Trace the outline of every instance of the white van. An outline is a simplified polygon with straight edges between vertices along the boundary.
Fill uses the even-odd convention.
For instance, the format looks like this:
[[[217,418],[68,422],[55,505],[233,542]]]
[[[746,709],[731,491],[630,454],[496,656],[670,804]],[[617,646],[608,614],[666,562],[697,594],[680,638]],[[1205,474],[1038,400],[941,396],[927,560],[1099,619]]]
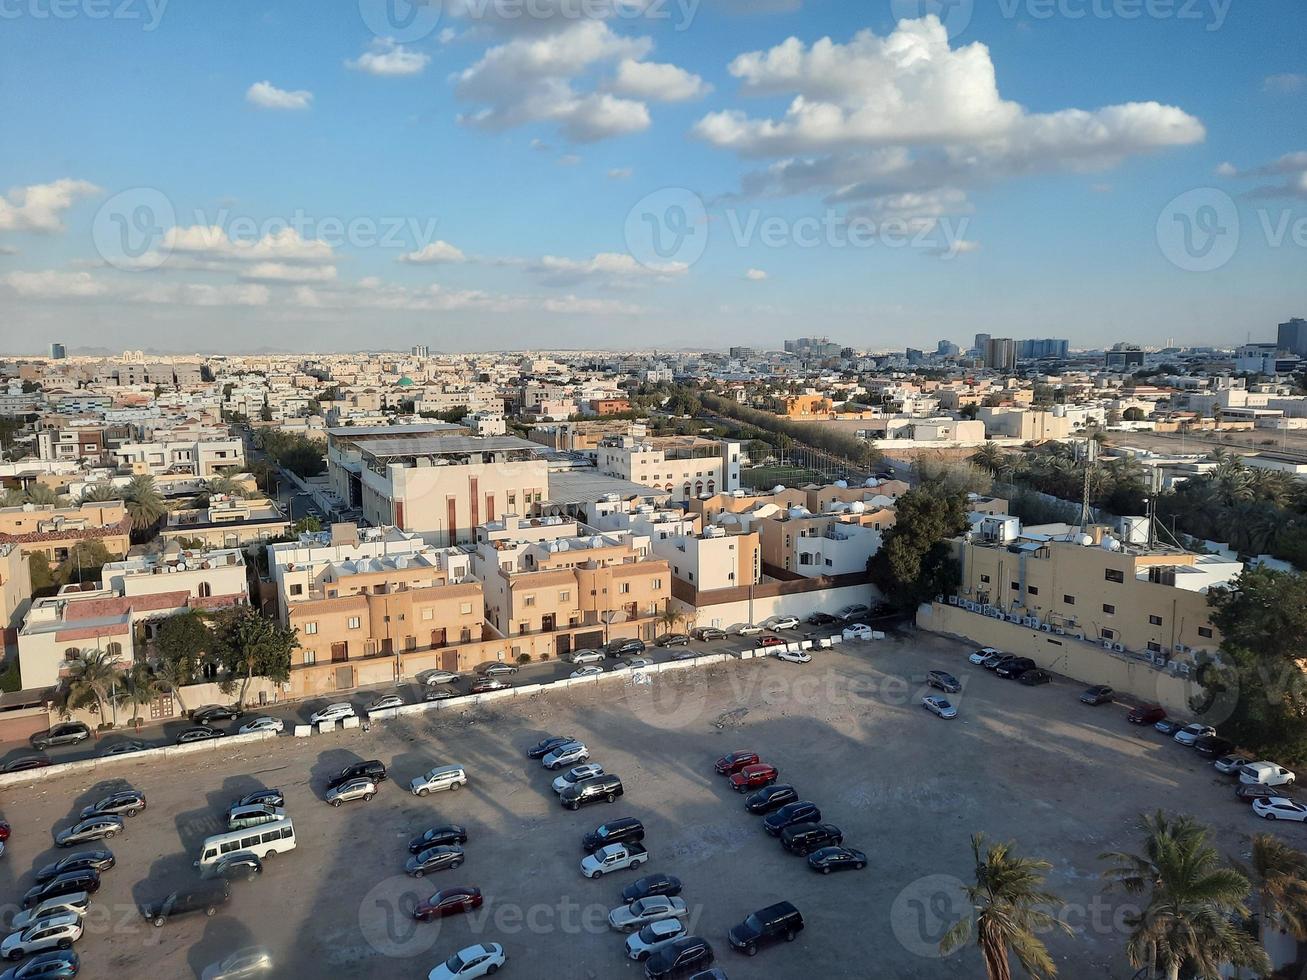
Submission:
[[[1293,784],[1296,779],[1295,773],[1271,762],[1261,761],[1247,764],[1239,770],[1240,783],[1254,785],[1264,785],[1273,787]]]
[[[232,831],[207,838],[202,846],[200,859],[195,864],[199,867],[211,864],[223,856],[238,851],[251,851],[262,860],[296,848],[296,838],[292,820],[287,818],[245,829]]]

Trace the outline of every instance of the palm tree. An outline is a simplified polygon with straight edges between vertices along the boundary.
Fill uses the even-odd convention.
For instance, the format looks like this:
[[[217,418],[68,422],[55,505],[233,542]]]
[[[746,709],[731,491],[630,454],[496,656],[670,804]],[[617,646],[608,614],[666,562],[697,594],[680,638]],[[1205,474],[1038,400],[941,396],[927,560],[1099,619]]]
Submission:
[[[204,480],[204,491],[211,498],[216,495],[222,495],[234,497],[242,497],[243,493],[241,486],[227,475],[216,475]]]
[[[974,452],[969,458],[970,462],[996,476],[1000,471],[1005,454],[996,443],[991,441],[985,443]]]
[[[96,649],[82,651],[80,657],[69,664],[69,673],[63,688],[63,704],[65,712],[72,708],[86,707],[93,703],[103,726],[105,722],[104,706],[110,699],[113,686],[118,674],[117,664],[119,656],[117,651]]]
[[[61,501],[58,493],[49,487],[42,484],[33,484],[24,491],[24,502],[43,506],[56,505]]]
[[[940,943],[940,952],[946,956],[966,943],[974,930],[989,980],[1009,980],[1012,976],[1010,957],[1014,955],[1027,975],[1038,978],[1057,976],[1056,966],[1038,933],[1057,927],[1070,934],[1072,929],[1043,907],[1058,903],[1057,896],[1043,890],[1044,875],[1052,866],[1046,861],[1016,857],[1010,843],[994,844],[982,855],[985,844],[984,834],[973,834],[971,840],[975,866],[975,884],[965,888],[972,910],[947,931]]]
[[[79,497],[80,502],[105,502],[122,499],[122,491],[110,483],[100,482],[85,487]]]
[[[140,531],[153,527],[166,512],[166,505],[155,485],[153,477],[148,475],[139,475],[132,478],[124,494],[128,512],[131,517],[134,529]]]
[[[157,680],[153,673],[145,662],[139,662],[123,673],[122,678],[125,692],[122,700],[133,707],[133,720],[139,732],[141,718],[140,708],[149,704],[164,690],[164,686]]]
[[[685,621],[685,615],[681,612],[673,607],[669,603],[667,607],[659,616],[659,622],[663,625],[665,633],[671,633],[681,623]]]
[[[1253,836],[1251,868],[1239,868],[1253,883],[1262,942],[1270,955],[1270,946],[1284,944],[1287,961],[1294,959],[1296,941],[1307,939],[1307,855],[1291,847],[1281,839],[1271,834],[1263,833]],[[1282,939],[1286,934],[1292,940],[1285,944]]]
[[[184,715],[187,711],[187,707],[181,692],[181,688],[194,682],[194,673],[189,660],[161,658],[155,667],[154,675],[161,688],[171,694]]]
[[[1144,910],[1125,919],[1132,930],[1125,949],[1132,965],[1161,971],[1170,980],[1178,980],[1182,968],[1199,977],[1216,978],[1226,964],[1265,972],[1270,967],[1267,955],[1255,938],[1245,931],[1240,921],[1250,914],[1244,902],[1250,891],[1249,881],[1235,869],[1224,864],[1215,848],[1207,842],[1207,830],[1187,815],[1172,818],[1160,811],[1140,817],[1139,828],[1144,836],[1144,853],[1137,855],[1120,852],[1104,853],[1101,858],[1112,863],[1103,876],[1129,893],[1149,896]]]

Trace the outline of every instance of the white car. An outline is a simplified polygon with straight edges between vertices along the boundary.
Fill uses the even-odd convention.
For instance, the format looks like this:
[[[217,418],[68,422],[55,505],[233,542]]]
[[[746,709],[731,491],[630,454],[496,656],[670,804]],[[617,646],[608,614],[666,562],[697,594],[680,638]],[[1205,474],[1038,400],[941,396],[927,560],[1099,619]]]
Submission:
[[[800,625],[800,620],[792,616],[785,616],[774,619],[770,623],[770,629],[775,630],[784,630],[797,629]]]
[[[341,702],[327,705],[310,716],[310,723],[315,725],[325,721],[333,722],[356,716],[353,706],[348,703]]]
[[[945,698],[933,695],[922,698],[922,706],[927,710],[943,719],[952,719],[957,717],[957,709]]]
[[[579,650],[574,653],[571,658],[571,663],[575,666],[582,666],[588,664],[602,663],[605,654],[596,650]]]
[[[375,700],[369,705],[368,712],[378,711],[401,707],[405,705],[403,698],[397,695],[386,695]]]
[[[604,672],[601,666],[591,664],[586,666],[581,667],[571,673],[569,676],[573,679],[596,676]]]
[[[560,794],[569,786],[581,780],[604,774],[604,769],[600,764],[587,763],[582,765],[576,766],[556,778],[551,785],[556,794]]]
[[[16,913],[10,924],[11,928],[16,931],[21,931],[38,920],[62,914],[74,914],[80,917],[85,915],[90,903],[90,895],[83,891],[46,899],[30,909],[20,911]]]
[[[83,928],[82,916],[72,912],[64,912],[36,920],[29,926],[8,936],[0,945],[0,958],[14,960],[37,953],[58,948],[67,949],[82,936]]]
[[[854,624],[843,629],[842,634],[844,640],[857,640],[861,641],[870,639],[873,631],[869,626],[862,624]]]
[[[334,807],[340,807],[343,803],[357,800],[370,801],[376,793],[377,787],[373,780],[363,777],[350,780],[335,788],[328,790],[325,798],[327,803]]]
[[[587,761],[589,757],[589,750],[582,742],[572,742],[558,748],[548,754],[541,760],[545,769],[556,770],[566,766]]]
[[[625,667],[633,670],[650,667],[653,662],[645,658],[633,658],[625,662]]]
[[[681,918],[688,915],[688,909],[684,900],[678,897],[657,895],[639,899],[629,904],[611,910],[608,918],[611,927],[621,931],[632,931],[652,922],[672,918]]]
[[[427,685],[441,685],[451,683],[457,680],[459,675],[453,672],[442,670],[436,670],[426,676],[424,683]]]
[[[285,724],[282,719],[265,716],[254,719],[241,726],[238,731],[239,734],[246,734],[262,732],[273,732],[280,733],[284,731]]]
[[[727,632],[735,635],[746,636],[756,635],[765,632],[764,627],[746,623],[742,623],[729,628]]]
[[[1239,778],[1241,783],[1251,785],[1264,785],[1272,787],[1290,785],[1296,781],[1296,774],[1288,769],[1271,762],[1262,761],[1247,763],[1239,769]]]
[[[647,960],[652,954],[669,945],[686,934],[686,925],[677,918],[659,919],[646,925],[637,932],[628,937],[625,944],[628,956],[633,960],[642,961]]]
[[[797,664],[804,664],[809,663],[812,659],[811,655],[802,651],[789,651],[781,648],[776,655],[778,659]]]
[[[1181,729],[1174,734],[1173,739],[1183,745],[1192,746],[1199,738],[1217,735],[1215,728],[1199,724],[1191,724]]]
[[[1302,822],[1307,822],[1307,806],[1290,799],[1281,797],[1270,797],[1262,799],[1253,799],[1252,810],[1260,817],[1270,820],[1286,820]]]
[[[482,977],[494,972],[505,964],[506,957],[502,946],[496,943],[486,943],[467,947],[458,951],[448,959],[431,970],[428,975],[428,980],[466,980]]]
[[[984,647],[970,654],[968,658],[969,662],[973,665],[982,665],[991,657],[1000,653],[997,649],[989,647]]]

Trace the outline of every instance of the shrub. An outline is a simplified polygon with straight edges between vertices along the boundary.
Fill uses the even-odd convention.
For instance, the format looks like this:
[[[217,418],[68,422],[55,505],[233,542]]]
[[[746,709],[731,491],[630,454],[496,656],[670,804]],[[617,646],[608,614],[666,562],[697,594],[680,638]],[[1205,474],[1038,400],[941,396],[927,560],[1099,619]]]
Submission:
[[[520,665],[524,665],[531,662],[532,658],[530,654],[526,653],[520,653],[517,658],[517,663]]]

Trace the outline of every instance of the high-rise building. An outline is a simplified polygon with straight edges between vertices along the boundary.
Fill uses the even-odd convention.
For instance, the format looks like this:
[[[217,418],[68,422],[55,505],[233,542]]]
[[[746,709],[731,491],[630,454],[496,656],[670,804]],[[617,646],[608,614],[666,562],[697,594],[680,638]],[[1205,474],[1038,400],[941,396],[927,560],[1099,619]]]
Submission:
[[[1017,343],[1009,338],[988,338],[984,348],[985,366],[990,369],[1002,371],[1015,369],[1017,361]]]
[[[429,357],[429,345],[413,345],[411,349],[411,355],[416,358],[425,358]]]
[[[984,355],[987,349],[991,336],[989,333],[977,333],[975,336],[975,341],[972,349],[977,351]]]
[[[936,355],[947,357],[957,357],[960,353],[960,349],[957,344],[947,340],[940,340],[937,345]]]
[[[66,359],[66,348],[64,344],[57,342],[50,343],[50,358],[54,360]]]
[[[1122,342],[1114,345],[1110,350],[1105,353],[1105,365],[1110,368],[1124,368],[1141,367],[1144,362],[1144,352],[1139,346]]]
[[[1024,359],[1066,359],[1069,353],[1069,341],[1062,339],[1030,339],[1019,341],[1018,356]]]
[[[1307,356],[1307,321],[1298,316],[1278,325],[1278,349],[1302,356]]]
[[[756,355],[755,349],[748,347],[731,347],[729,350],[729,356],[734,359],[739,360],[748,360],[754,358]]]

